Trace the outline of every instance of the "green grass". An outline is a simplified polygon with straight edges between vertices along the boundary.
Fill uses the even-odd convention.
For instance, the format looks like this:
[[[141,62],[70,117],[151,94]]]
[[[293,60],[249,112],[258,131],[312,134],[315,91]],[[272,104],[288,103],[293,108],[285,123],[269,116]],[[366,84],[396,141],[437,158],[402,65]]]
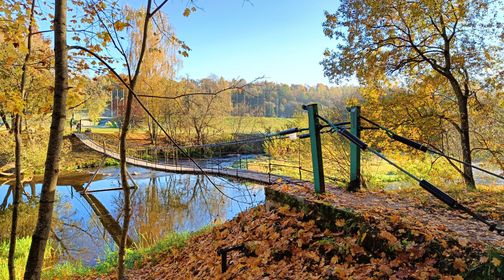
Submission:
[[[216,130],[225,134],[229,134],[237,132],[242,133],[259,133],[269,131],[267,130],[274,131],[284,129],[288,125],[293,122],[292,118],[261,117],[254,117],[248,116],[244,117],[230,116],[226,116],[223,121],[219,120],[216,120],[214,125]],[[118,133],[120,128],[98,127],[83,127],[83,131],[90,128],[93,133]],[[135,131],[138,132],[146,132],[147,128],[140,128]]]
[[[240,133],[263,133],[269,131],[275,131],[285,129],[288,125],[292,123],[294,119],[290,118],[263,117],[253,117],[249,116],[245,117],[232,116],[228,116],[222,122],[217,124],[216,128],[224,133],[229,134],[237,132]]]
[[[91,267],[84,266],[80,263],[73,263],[65,262],[67,263],[59,264],[55,265],[55,266],[43,271],[41,277],[43,279],[63,279],[70,278],[74,276],[83,276],[91,274],[93,271]]]
[[[209,232],[212,227],[211,225],[194,232],[175,232],[169,233],[161,240],[154,245],[150,247],[133,250],[127,250],[127,254],[125,260],[125,266],[129,269],[141,266],[143,264],[148,261],[156,262],[157,261],[156,257],[162,253],[168,253],[174,251],[172,250],[180,249],[186,246],[189,239],[195,236]],[[109,273],[117,267],[117,251],[109,251],[104,260],[100,261],[95,268],[96,272],[101,273]]]
[[[173,232],[168,234],[153,246],[145,248],[133,249],[128,249],[126,253],[125,264],[126,268],[130,269],[139,267],[147,262],[158,262],[157,258],[162,254],[169,253],[176,249],[180,249],[186,246],[189,239],[196,236],[209,232],[214,226],[210,225],[194,232],[180,232],[182,233]],[[74,276],[82,276],[101,275],[113,273],[117,267],[117,262],[118,254],[117,250],[108,250],[103,260],[98,260],[98,264],[94,267],[87,267],[78,262],[74,263],[70,262],[59,264],[45,271],[42,276],[43,279],[66,278]]]
[[[25,267],[31,243],[31,237],[25,237],[23,238],[18,238],[16,242],[15,262],[16,274],[16,279],[21,279],[24,274]],[[0,244],[0,280],[9,279],[8,270],[8,262],[9,242],[5,241]],[[50,258],[53,251],[52,247],[50,243],[48,243],[45,253],[45,258],[46,260]]]
[[[82,132],[83,132],[88,129],[90,129],[92,133],[99,133],[108,134],[117,133],[119,132],[119,128],[101,127],[84,127],[82,128]]]

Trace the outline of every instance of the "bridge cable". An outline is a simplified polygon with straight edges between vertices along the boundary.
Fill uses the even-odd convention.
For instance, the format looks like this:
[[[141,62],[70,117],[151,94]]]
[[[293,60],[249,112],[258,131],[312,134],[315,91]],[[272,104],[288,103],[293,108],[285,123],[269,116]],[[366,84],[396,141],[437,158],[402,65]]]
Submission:
[[[165,135],[174,145],[177,149],[181,151],[184,155],[188,156],[186,152],[180,148],[180,147],[174,140],[167,132],[164,128],[148,109],[141,101],[137,95],[127,82],[116,72],[114,68],[109,65],[102,57],[94,53],[83,47],[79,46],[70,46],[70,49],[75,49],[84,51],[88,53],[97,59],[106,66],[106,67],[128,90],[128,94],[130,93],[136,99],[138,103],[142,108],[152,119]],[[188,157],[195,165],[213,186],[215,188],[224,196],[232,200],[237,202],[241,202],[229,196],[222,191],[217,186],[210,178],[206,172],[190,157]],[[251,202],[247,204],[252,204]]]
[[[225,146],[243,144],[258,142],[266,140],[279,140],[289,138],[288,134],[304,131],[309,129],[307,128],[291,128],[286,130],[275,133],[269,134],[265,134],[259,137],[250,138],[246,139],[230,141],[226,141],[199,145],[184,146],[180,146],[181,149],[206,148],[218,147]],[[169,146],[165,147],[161,146],[160,148],[177,148],[174,146]]]
[[[468,214],[475,219],[489,226],[489,231],[495,231],[498,235],[504,236],[504,228],[500,224],[499,226],[494,222],[474,212],[470,209],[466,207],[438,188],[427,181],[419,178],[389,159],[374,149],[368,146],[367,144],[344,128],[340,126],[333,125],[330,121],[318,115],[318,118],[330,125],[334,131],[339,133],[349,141],[357,145],[362,151],[367,150],[379,157],[419,183],[420,186],[435,197],[454,209],[462,211]]]
[[[233,198],[228,195],[221,190],[213,181],[210,177],[196,161],[176,143],[176,141],[168,134],[164,128],[148,109],[141,101],[135,92],[127,84],[127,89],[131,92],[133,97],[135,98],[138,103],[142,108],[156,124],[175,147],[199,169],[204,176],[212,185],[215,188],[224,196],[234,201],[241,203],[250,204],[254,204],[244,201],[240,201]],[[125,84],[127,83],[122,83]]]
[[[504,176],[495,173],[490,171],[471,164],[450,156],[445,154],[440,151],[435,150],[427,146],[402,136],[396,134],[389,129],[380,125],[375,122],[368,119],[362,116],[361,117],[362,119],[379,128],[385,131],[388,137],[394,140],[402,143],[410,147],[421,151],[430,153],[438,155],[457,162],[493,176],[504,180]]]

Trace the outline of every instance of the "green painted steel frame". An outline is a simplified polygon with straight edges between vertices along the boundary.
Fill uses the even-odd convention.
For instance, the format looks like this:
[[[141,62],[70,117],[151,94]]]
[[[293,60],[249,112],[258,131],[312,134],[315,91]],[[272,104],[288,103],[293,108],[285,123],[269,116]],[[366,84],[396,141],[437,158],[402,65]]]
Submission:
[[[361,161],[361,152],[359,146],[353,143],[350,143],[350,179],[346,190],[353,191],[359,191],[361,183],[360,177]],[[351,127],[350,131],[352,134],[360,139],[361,124],[360,119],[360,106],[353,106],[348,108],[350,115],[350,119]]]
[[[325,193],[325,185],[323,165],[322,152],[321,148],[320,127],[318,116],[318,108],[317,104],[309,104],[304,107],[308,113],[309,127],[310,141],[311,145],[312,163],[314,181],[315,191],[317,193]]]

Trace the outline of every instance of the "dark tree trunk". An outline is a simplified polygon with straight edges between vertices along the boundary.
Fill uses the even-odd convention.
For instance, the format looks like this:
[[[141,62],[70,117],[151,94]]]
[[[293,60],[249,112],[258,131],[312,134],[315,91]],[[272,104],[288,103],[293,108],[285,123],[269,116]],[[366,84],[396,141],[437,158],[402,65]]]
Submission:
[[[32,242],[26,266],[26,270],[24,279],[40,279],[46,245],[50,233],[56,187],[59,171],[59,160],[63,139],[63,134],[66,121],[66,103],[68,88],[68,63],[66,39],[66,22],[67,0],[55,0],[55,7],[54,29],[55,79],[55,85],[52,117],[47,155],[46,157],[44,177],[40,199],[40,203],[37,223],[32,238]]]
[[[130,188],[128,184],[128,179],[126,165],[126,141],[131,119],[133,96],[138,77],[140,73],[141,66],[147,45],[149,23],[151,15],[152,0],[148,0],[143,28],[143,35],[140,52],[138,58],[136,69],[132,78],[130,76],[130,88],[127,96],[124,120],[121,126],[120,143],[120,169],[121,181],[124,197],[124,206],[123,211],[124,215],[123,224],[123,229],[120,242],[118,256],[118,279],[121,280],[125,279],[125,272],[124,261],[126,250],[129,225],[131,213]]]
[[[133,98],[131,91],[128,91],[125,114],[123,122],[121,127],[120,144],[120,167],[121,183],[123,191],[124,197],[124,204],[123,211],[124,215],[123,224],[119,246],[118,259],[118,277],[120,280],[125,279],[125,274],[124,261],[127,242],[131,208],[130,210],[130,189],[128,184],[126,164],[126,140],[130,122],[131,116],[131,110]],[[134,88],[134,81],[130,87]]]
[[[468,106],[468,92],[464,93],[461,88],[459,83],[453,76],[449,76],[448,78],[457,98],[457,102],[459,114],[460,129],[459,131],[462,154],[463,161],[469,164],[472,164],[471,148],[470,141],[470,134]],[[475,190],[476,186],[471,166],[463,165],[463,177],[465,182],[466,188],[470,190]]]
[[[471,152],[469,123],[468,104],[468,98],[465,96],[459,96],[458,99],[459,114],[460,120],[460,125],[461,129],[460,134],[461,147],[462,151],[463,161],[467,163],[472,164],[472,159]],[[472,190],[476,188],[475,182],[472,169],[470,166],[464,165],[463,168],[464,172],[463,175],[466,187],[468,189]]]
[[[20,201],[21,197],[22,183],[21,172],[21,148],[22,142],[20,133],[21,127],[21,118],[19,114],[16,114],[16,119],[14,123],[15,152],[15,185],[13,193],[13,204],[12,217],[11,228],[10,241],[8,261],[9,280],[16,280],[15,269],[15,261],[16,237],[18,220],[19,206]]]
[[[7,131],[11,131],[11,128],[7,120],[7,118],[5,112],[4,112],[0,110],[0,117],[5,126],[5,127]]]
[[[20,115],[16,113],[14,125],[15,151],[15,172],[16,180],[13,195],[13,207],[11,227],[10,243],[8,261],[9,279],[14,280],[16,279],[15,270],[15,259],[16,243],[19,209],[19,205],[21,198],[21,193],[23,189],[21,174],[22,162],[21,164],[22,148],[22,138],[21,133],[22,123],[22,119]],[[24,58],[22,69],[22,73],[20,85],[20,95],[23,100],[26,101],[26,89],[27,69],[30,58],[32,46],[32,31],[34,16],[35,0],[33,0],[31,4],[28,28],[27,45],[27,52]]]

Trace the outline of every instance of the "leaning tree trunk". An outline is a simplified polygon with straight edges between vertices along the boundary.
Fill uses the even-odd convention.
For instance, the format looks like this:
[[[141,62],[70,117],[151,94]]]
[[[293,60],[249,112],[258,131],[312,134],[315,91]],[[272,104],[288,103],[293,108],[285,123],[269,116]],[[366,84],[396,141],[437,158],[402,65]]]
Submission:
[[[53,109],[49,141],[45,165],[44,177],[40,199],[40,203],[38,217],[36,227],[32,237],[32,242],[26,266],[26,270],[24,279],[40,279],[43,263],[45,250],[51,227],[51,223],[57,182],[59,171],[59,160],[63,139],[63,134],[66,121],[66,103],[68,88],[68,63],[66,39],[66,22],[67,0],[55,0],[54,34],[55,74],[55,83]]]
[[[0,118],[4,124],[7,131],[11,131],[10,125],[9,124],[7,120],[6,114],[1,110],[0,111]]]

